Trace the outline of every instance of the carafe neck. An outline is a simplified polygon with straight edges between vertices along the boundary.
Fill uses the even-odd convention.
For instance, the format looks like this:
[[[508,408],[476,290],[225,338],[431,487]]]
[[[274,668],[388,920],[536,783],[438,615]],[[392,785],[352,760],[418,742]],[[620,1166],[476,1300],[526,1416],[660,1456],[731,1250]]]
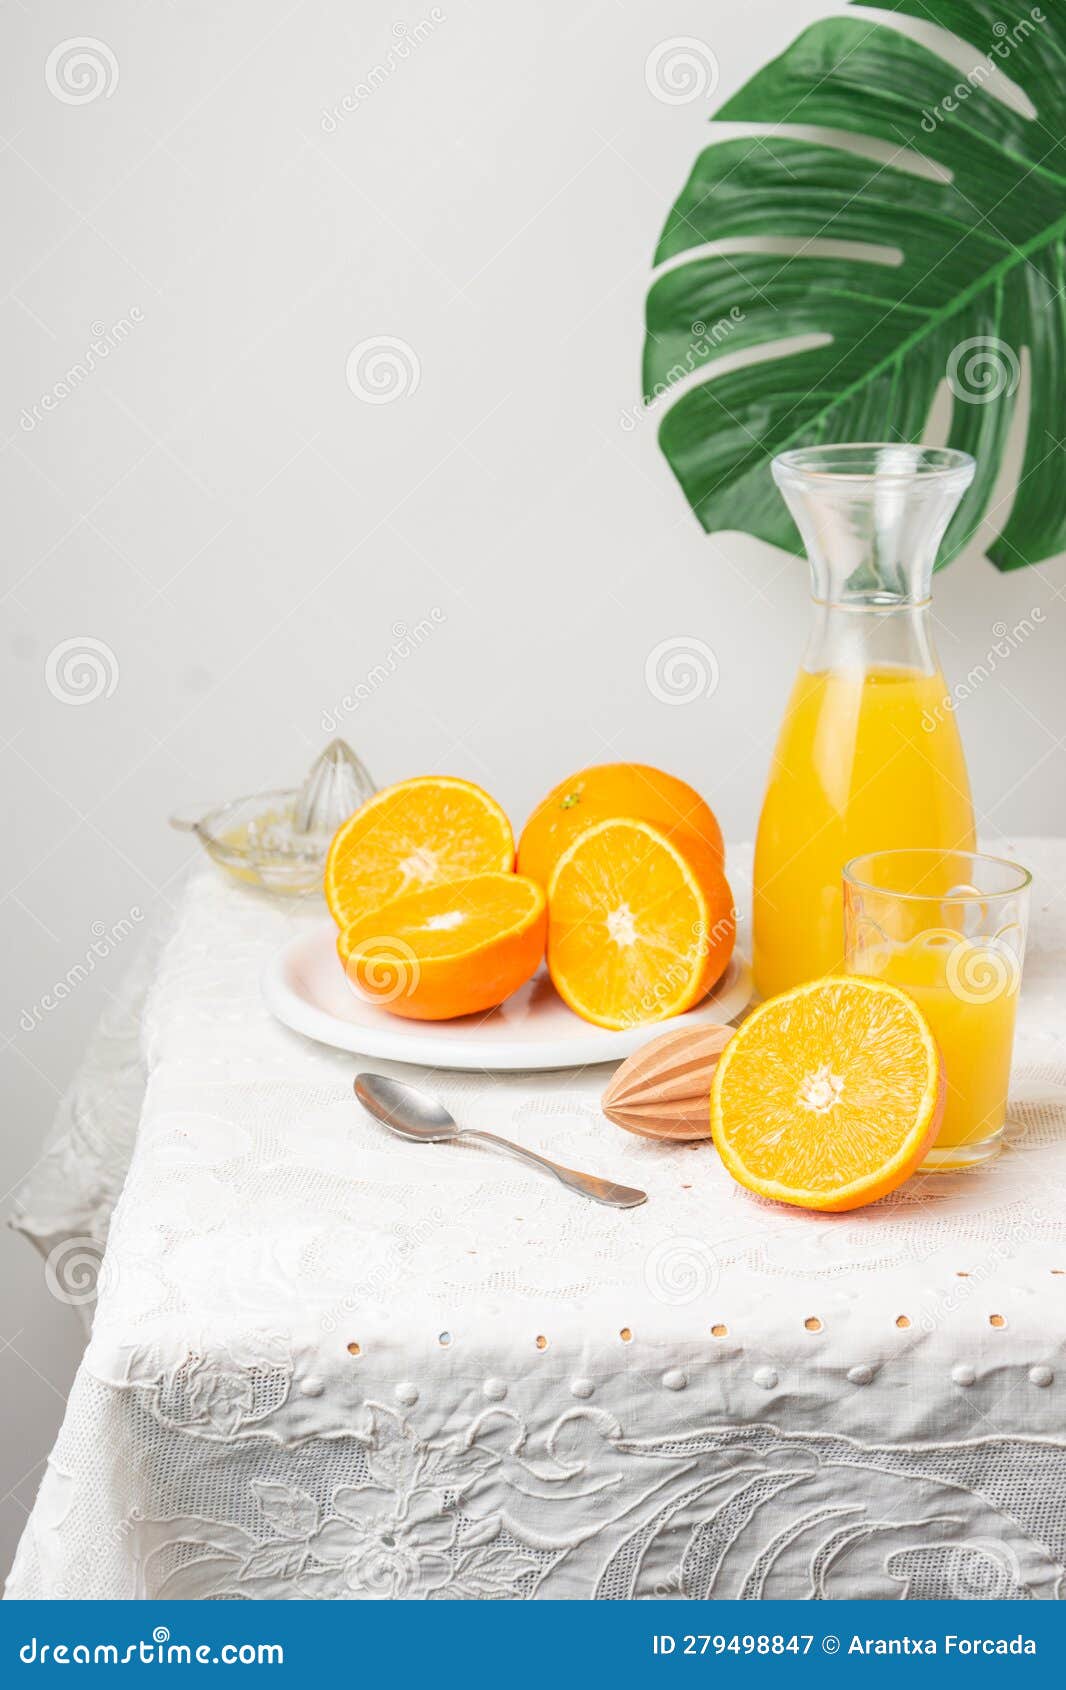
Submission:
[[[890,444],[814,448],[786,453],[774,460],[773,474],[803,539],[811,570],[812,595],[818,604],[880,615],[920,608],[929,604],[933,571],[944,532],[975,470],[973,458],[956,451]]]
[[[802,667],[813,673],[825,671],[862,675],[874,670],[906,670],[929,676],[939,673],[940,666],[934,642],[930,601],[915,603],[907,601],[874,604],[854,600],[833,603],[816,600]]]

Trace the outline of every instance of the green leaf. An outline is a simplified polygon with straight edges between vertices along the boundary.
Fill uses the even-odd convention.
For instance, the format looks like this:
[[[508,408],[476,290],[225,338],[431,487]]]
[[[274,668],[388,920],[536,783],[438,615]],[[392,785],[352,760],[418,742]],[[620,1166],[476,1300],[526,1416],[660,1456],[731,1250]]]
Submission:
[[[1026,6],[1015,0],[898,0],[877,23],[847,15],[815,24],[714,114],[719,121],[836,130],[841,146],[780,133],[719,141],[703,152],[667,221],[655,259],[666,267],[648,292],[644,372],[645,399],[665,396],[659,443],[704,529],[741,529],[796,552],[802,548],[768,473],[774,452],[823,441],[922,440],[936,395],[947,380],[952,397],[948,444],[974,453],[979,469],[944,542],[941,562],[961,549],[987,515],[998,534],[987,555],[1002,570],[1024,567],[1066,547],[1066,6]],[[1024,115],[988,92],[986,69],[967,75],[891,26],[890,12],[913,16],[961,38],[1021,89],[1034,115]],[[1024,349],[1028,350],[1030,392],[1024,454],[1013,504],[992,501],[1016,404]],[[723,357],[763,349],[761,362],[713,374]],[[822,339],[797,352],[765,348],[795,335]],[[788,244],[785,253],[739,249],[767,236]],[[825,248],[826,242],[872,244],[880,253]],[[669,390],[693,376],[673,403]]]

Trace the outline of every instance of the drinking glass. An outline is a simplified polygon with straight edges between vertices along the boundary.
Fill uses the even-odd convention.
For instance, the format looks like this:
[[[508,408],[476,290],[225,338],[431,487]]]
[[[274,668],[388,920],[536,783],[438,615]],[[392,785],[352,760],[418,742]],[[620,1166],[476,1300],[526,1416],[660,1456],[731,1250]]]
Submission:
[[[926,848],[884,850],[853,858],[843,872],[845,957],[847,972],[885,979],[909,992],[923,1011],[943,1056],[947,1098],[941,1128],[922,1168],[930,1171],[970,1167],[994,1156],[1000,1147],[1005,1119],[1013,1038],[1026,941],[1031,874],[1011,861],[966,851]]]

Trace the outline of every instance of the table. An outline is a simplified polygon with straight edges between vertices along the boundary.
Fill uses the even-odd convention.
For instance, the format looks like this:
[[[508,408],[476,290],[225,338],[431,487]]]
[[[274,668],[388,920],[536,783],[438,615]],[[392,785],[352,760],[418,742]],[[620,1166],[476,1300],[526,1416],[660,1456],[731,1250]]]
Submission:
[[[108,1013],[59,1120],[55,1144],[20,1199],[16,1223],[41,1245],[57,1292],[90,1308],[83,1261],[103,1249],[91,1337],[7,1589],[11,1597],[225,1598],[296,1597],[1059,1597],[1066,1545],[1066,841],[1002,842],[1035,870],[1033,943],[1026,978],[1008,1146],[994,1164],[964,1175],[920,1177],[873,1209],[837,1217],[801,1214],[756,1199],[732,1184],[707,1145],[664,1147],[619,1133],[597,1111],[605,1070],[536,1075],[437,1074],[432,1081],[462,1122],[505,1131],[550,1155],[649,1189],[647,1206],[623,1213],[583,1203],[540,1174],[480,1149],[395,1143],[352,1102],[353,1059],[303,1041],[271,1021],[257,983],[273,950],[320,914],[244,891],[206,864],[190,876],[178,916]],[[741,897],[751,852],[731,855]]]

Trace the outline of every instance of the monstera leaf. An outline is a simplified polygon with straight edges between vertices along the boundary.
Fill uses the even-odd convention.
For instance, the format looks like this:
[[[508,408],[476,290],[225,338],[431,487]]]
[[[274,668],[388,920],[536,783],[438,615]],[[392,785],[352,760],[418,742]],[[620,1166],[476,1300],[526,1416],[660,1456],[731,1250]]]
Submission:
[[[974,453],[980,467],[947,538],[942,559],[960,549],[986,514],[998,534],[988,554],[1001,570],[1023,567],[1066,548],[1066,7],[1058,0],[1028,7],[1011,0],[899,0],[879,22],[847,15],[815,24],[714,114],[718,120],[763,126],[763,134],[713,143],[700,157],[663,230],[655,262],[665,266],[649,291],[644,397],[666,397],[659,442],[704,529],[737,528],[797,551],[798,539],[769,478],[769,458],[777,450],[829,441],[922,440],[937,392],[950,385],[951,417],[947,443]],[[1029,407],[1017,493],[992,503],[1028,349]],[[969,72],[892,26],[893,12],[937,25],[948,51],[967,45]],[[722,358],[763,348],[762,360],[713,374]],[[1015,85],[1005,100],[989,92],[993,66]],[[805,336],[801,350],[778,350],[769,343]],[[755,238],[774,237],[776,251],[751,251]],[[820,131],[818,141],[796,135],[799,125]]]

